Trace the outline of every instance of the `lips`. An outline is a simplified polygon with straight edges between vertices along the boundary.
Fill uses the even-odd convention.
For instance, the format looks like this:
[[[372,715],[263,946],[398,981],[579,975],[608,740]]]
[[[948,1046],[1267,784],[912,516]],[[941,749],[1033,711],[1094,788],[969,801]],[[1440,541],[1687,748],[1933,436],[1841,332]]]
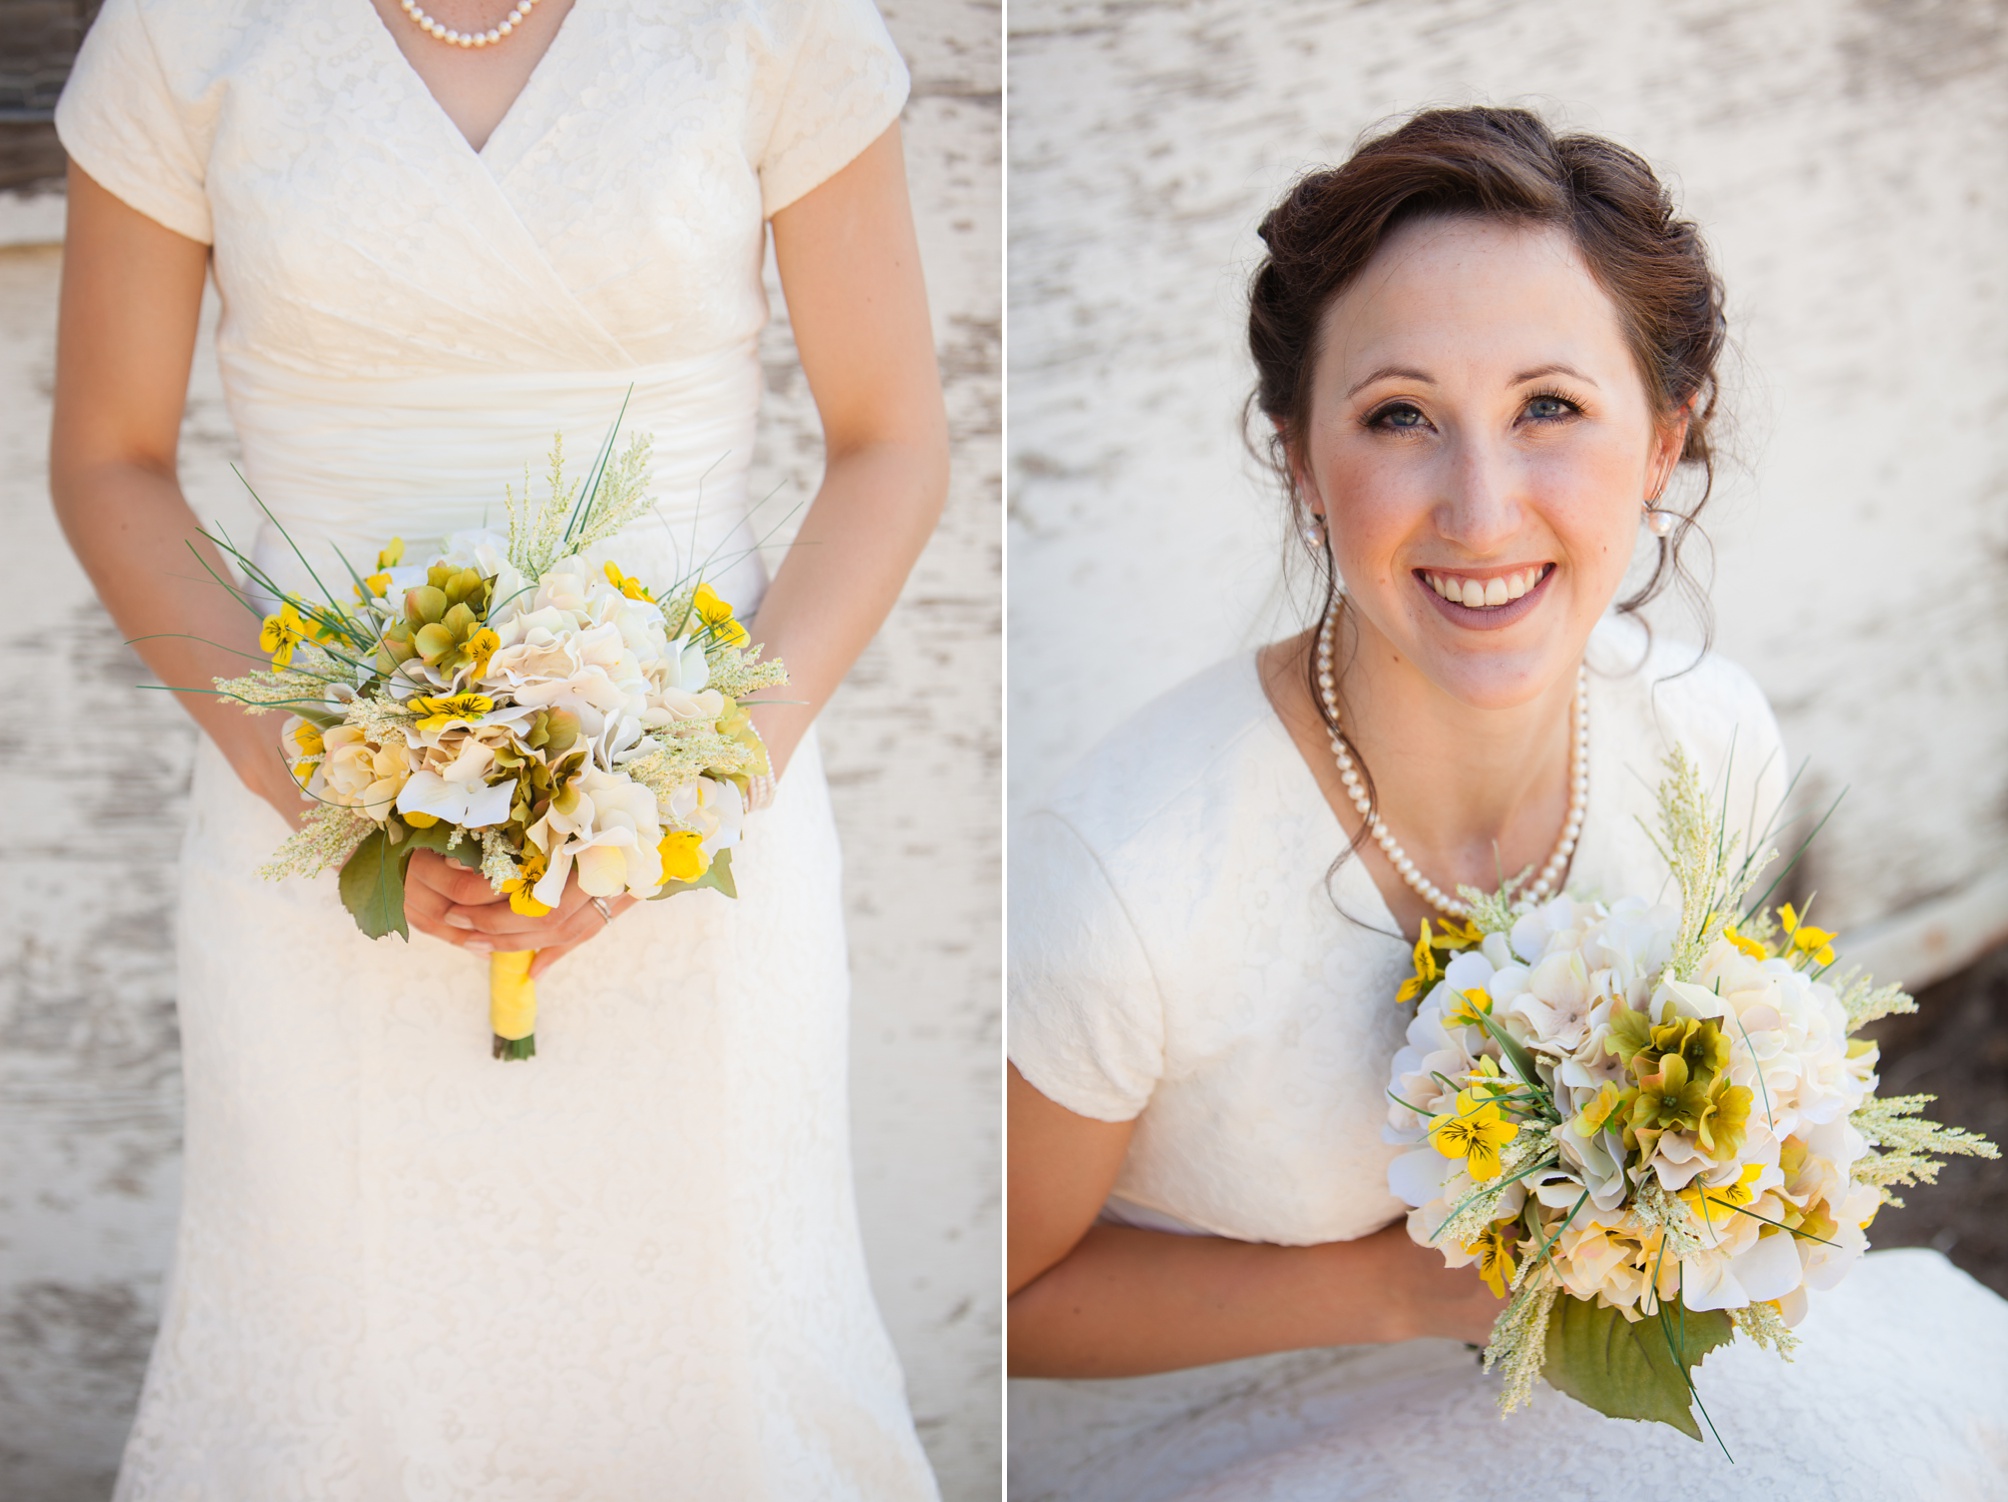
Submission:
[[[1496,629],[1512,624],[1534,608],[1556,569],[1551,562],[1482,573],[1418,568],[1413,574],[1440,613],[1459,626],[1471,629]]]

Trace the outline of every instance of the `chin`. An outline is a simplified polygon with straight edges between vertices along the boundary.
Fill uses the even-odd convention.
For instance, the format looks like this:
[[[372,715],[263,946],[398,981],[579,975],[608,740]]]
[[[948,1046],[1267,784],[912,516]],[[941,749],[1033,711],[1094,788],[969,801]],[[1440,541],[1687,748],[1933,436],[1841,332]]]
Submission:
[[[1587,642],[1587,629],[1579,637],[1548,631],[1510,631],[1491,634],[1487,639],[1471,640],[1472,633],[1457,632],[1456,639],[1446,640],[1440,623],[1430,622],[1420,634],[1412,659],[1439,689],[1474,710],[1496,711],[1513,709],[1541,698],[1560,681],[1572,678]]]

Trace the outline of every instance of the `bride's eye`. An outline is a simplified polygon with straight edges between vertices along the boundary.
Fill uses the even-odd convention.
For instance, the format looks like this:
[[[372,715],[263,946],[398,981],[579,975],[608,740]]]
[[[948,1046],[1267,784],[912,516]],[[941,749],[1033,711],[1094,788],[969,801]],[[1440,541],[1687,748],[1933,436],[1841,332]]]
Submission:
[[[1524,411],[1528,417],[1538,422],[1550,422],[1561,421],[1581,414],[1581,408],[1570,399],[1555,393],[1542,393],[1530,398]]]
[[[1427,420],[1418,407],[1408,401],[1394,401],[1374,410],[1365,420],[1365,425],[1372,430],[1397,432],[1414,430],[1427,426]]]

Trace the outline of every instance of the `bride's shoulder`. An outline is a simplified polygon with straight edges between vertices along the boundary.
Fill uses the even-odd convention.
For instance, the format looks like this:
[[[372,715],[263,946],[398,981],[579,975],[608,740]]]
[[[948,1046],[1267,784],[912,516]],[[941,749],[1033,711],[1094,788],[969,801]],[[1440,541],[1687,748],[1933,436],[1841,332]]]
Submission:
[[[1597,625],[1586,658],[1595,687],[1591,690],[1614,710],[1615,730],[1624,738],[1644,737],[1665,749],[1680,744],[1707,769],[1732,756],[1737,762],[1783,760],[1782,740],[1772,707],[1754,676],[1739,664],[1717,652],[1688,641],[1648,632],[1632,619],[1613,616]]]
[[[1212,666],[1147,703],[1094,746],[1043,798],[1038,811],[1058,816],[1092,847],[1104,850],[1131,845],[1168,824],[1190,825],[1181,814],[1197,805],[1219,804],[1223,790],[1246,786],[1248,765],[1267,748],[1266,728],[1274,716],[1260,682],[1254,653],[1243,653]]]

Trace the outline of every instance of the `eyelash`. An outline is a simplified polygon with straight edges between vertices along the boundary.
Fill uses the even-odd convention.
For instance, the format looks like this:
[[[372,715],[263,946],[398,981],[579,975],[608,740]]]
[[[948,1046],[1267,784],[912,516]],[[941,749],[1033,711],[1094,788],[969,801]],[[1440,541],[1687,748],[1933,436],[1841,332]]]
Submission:
[[[1398,427],[1387,421],[1393,414],[1406,411],[1421,416],[1418,408],[1410,401],[1396,400],[1377,408],[1363,419],[1363,425],[1371,430],[1383,432],[1399,432],[1412,431],[1413,427]],[[1529,406],[1536,402],[1547,401],[1558,403],[1566,409],[1565,413],[1531,419],[1541,423],[1561,422],[1582,415],[1583,410],[1580,404],[1572,398],[1558,391],[1542,390],[1534,393],[1526,400]]]

